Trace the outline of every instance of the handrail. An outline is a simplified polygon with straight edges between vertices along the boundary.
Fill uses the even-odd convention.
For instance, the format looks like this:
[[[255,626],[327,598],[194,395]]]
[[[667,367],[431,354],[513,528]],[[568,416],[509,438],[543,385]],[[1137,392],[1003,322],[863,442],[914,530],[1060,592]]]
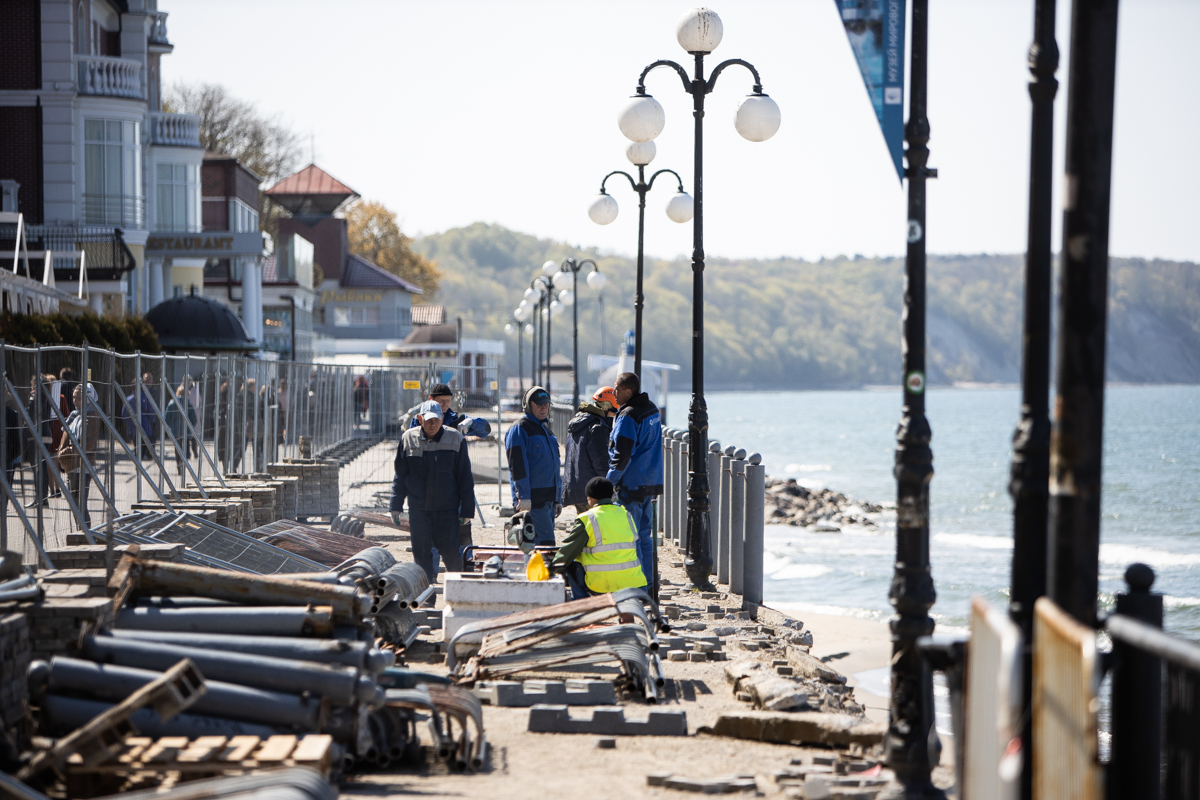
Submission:
[[[1113,639],[1145,651],[1165,660],[1193,671],[1200,672],[1200,644],[1166,633],[1159,629],[1130,617],[1119,614],[1113,614],[1108,617],[1105,623],[1105,629]]]

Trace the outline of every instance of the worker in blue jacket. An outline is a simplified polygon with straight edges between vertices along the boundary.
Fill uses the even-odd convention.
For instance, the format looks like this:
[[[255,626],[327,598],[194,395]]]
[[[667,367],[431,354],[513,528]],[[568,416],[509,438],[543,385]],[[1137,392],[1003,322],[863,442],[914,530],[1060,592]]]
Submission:
[[[534,524],[538,545],[554,545],[554,521],[561,510],[560,500],[562,486],[558,441],[549,428],[550,395],[542,386],[532,386],[524,397],[525,415],[507,431],[505,438],[513,505],[516,511],[528,511]]]
[[[461,573],[463,566],[459,545],[460,526],[475,515],[474,481],[466,441],[460,433],[442,425],[443,412],[437,403],[428,400],[418,411],[421,426],[404,431],[395,457],[392,495],[389,507],[394,522],[399,528],[400,514],[407,500],[409,511],[409,526],[414,562],[423,568],[432,584],[438,575],[433,563],[433,546],[437,548],[449,571]]]
[[[639,377],[633,373],[621,373],[614,382],[614,392],[620,405],[611,433],[609,451],[610,460],[607,478],[617,489],[620,502],[633,518],[638,534],[638,555],[649,586],[654,586],[654,568],[653,499],[663,492],[663,462],[661,416],[657,407],[641,389]]]
[[[444,383],[438,383],[431,387],[427,399],[438,403],[443,411],[443,426],[457,431],[464,436],[485,437],[491,433],[490,423],[482,417],[474,418],[468,416],[451,408],[453,393],[449,386]],[[410,421],[408,427],[412,428],[419,427],[420,423],[417,414],[418,407],[409,410],[408,414]]]

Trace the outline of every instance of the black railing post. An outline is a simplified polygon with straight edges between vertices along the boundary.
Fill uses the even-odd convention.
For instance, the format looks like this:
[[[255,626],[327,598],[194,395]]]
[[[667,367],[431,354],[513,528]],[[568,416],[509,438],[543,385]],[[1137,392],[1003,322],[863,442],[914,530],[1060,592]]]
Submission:
[[[1114,637],[1113,646],[1112,701],[1112,745],[1106,797],[1116,800],[1128,798],[1160,798],[1162,741],[1162,659],[1156,655]],[[1124,574],[1129,591],[1117,594],[1115,612],[1161,629],[1163,621],[1163,595],[1150,591],[1156,575],[1148,565],[1138,563],[1130,566]]]
[[[1109,228],[1118,0],[1074,0],[1070,52],[1065,170],[1061,292],[1057,366],[1056,419],[1052,430],[1047,595],[1063,609],[1085,625],[1096,625],[1100,531]]]

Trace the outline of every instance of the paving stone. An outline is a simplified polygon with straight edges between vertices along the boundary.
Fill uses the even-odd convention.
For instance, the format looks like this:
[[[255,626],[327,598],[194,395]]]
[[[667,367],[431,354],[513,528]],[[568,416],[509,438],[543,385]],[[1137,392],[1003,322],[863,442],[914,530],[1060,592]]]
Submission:
[[[707,654],[700,652],[694,652],[689,653],[689,661],[694,662],[703,662],[707,661]]]
[[[616,749],[616,739],[609,737],[599,737],[596,742],[596,747],[599,749]]]
[[[611,735],[687,736],[686,713],[682,710],[652,710],[645,721],[626,720],[623,708],[618,706],[594,708],[591,718],[572,718],[566,705],[534,705],[530,711],[528,730],[532,732],[559,733],[581,733]]]
[[[597,706],[612,705],[616,703],[615,688],[613,682],[577,679],[570,679],[566,681],[552,681],[530,680],[524,682],[504,681],[481,681],[474,687],[473,692],[482,702],[501,707],[528,707],[538,704],[588,705]]]
[[[705,630],[707,626],[702,622],[695,621],[691,621],[686,624],[687,630],[694,631],[700,631]]]
[[[797,712],[741,711],[721,715],[711,731],[715,734],[734,738],[781,743],[795,742],[828,746],[845,746],[853,744],[869,747],[882,743],[887,728],[886,724],[870,722],[859,716],[801,711]]]
[[[781,676],[789,676],[793,675],[793,668],[789,666],[776,666],[776,672]]]
[[[647,786],[663,786],[667,779],[671,777],[672,773],[668,772],[656,772],[647,774]]]
[[[790,645],[786,648],[787,662],[794,668],[794,674],[805,679],[818,680],[832,684],[846,684],[847,678],[795,645]]]
[[[686,650],[673,650],[668,652],[668,661],[675,662],[687,661],[689,654]]]
[[[724,609],[719,605],[707,605],[706,609],[707,613],[714,614],[724,614]]]

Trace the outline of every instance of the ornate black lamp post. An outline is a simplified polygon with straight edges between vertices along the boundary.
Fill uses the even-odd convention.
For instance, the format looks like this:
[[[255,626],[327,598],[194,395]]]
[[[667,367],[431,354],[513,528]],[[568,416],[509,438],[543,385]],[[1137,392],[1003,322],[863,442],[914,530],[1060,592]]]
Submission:
[[[625,171],[613,171],[603,178],[599,195],[589,208],[589,217],[598,224],[607,225],[616,219],[618,212],[617,202],[606,192],[606,180],[614,175],[621,175],[626,178],[639,198],[638,243],[635,300],[635,349],[634,372],[641,377],[642,351],[642,321],[644,302],[643,282],[644,246],[644,214],[646,197],[659,174],[668,173],[676,178],[678,185],[677,194],[667,203],[666,212],[671,221],[682,223],[692,220],[694,205],[693,200],[684,190],[682,180],[673,170],[663,169],[656,171],[647,183],[643,170],[654,158],[656,150],[653,141],[645,142],[631,142],[626,149],[626,154],[630,161],[639,168],[637,182]]]
[[[534,277],[525,293],[520,308],[525,308],[526,312],[532,314],[535,326],[532,346],[533,358],[531,378],[536,385],[543,385],[544,366],[548,360],[550,335],[549,324],[549,309],[551,286],[549,278],[540,275]],[[543,358],[543,351],[545,351],[545,362]]]
[[[640,75],[635,94],[619,112],[618,121],[622,133],[633,142],[649,142],[658,136],[665,124],[664,108],[644,90],[647,73],[659,67],[671,67],[679,75],[685,92],[692,95],[694,123],[694,206],[693,235],[692,396],[689,408],[690,460],[689,468],[685,566],[690,581],[697,587],[711,586],[709,579],[712,569],[707,520],[710,507],[707,468],[707,439],[708,419],[703,387],[703,276],[704,268],[703,229],[703,136],[704,99],[715,87],[719,75],[729,66],[738,65],[749,69],[754,79],[752,94],[740,101],[734,125],[742,136],[752,141],[764,141],[774,135],[780,124],[779,107],[763,91],[756,67],[740,59],[727,60],[716,66],[708,77],[704,76],[704,57],[719,45],[723,32],[721,20],[715,12],[705,8],[695,8],[686,13],[677,25],[677,41],[694,59],[694,76],[690,79],[685,68],[673,61],[661,60],[648,65]]]
[[[1051,427],[1048,408],[1050,363],[1052,178],[1053,160],[1053,109],[1058,83],[1055,77],[1059,56],[1054,34],[1056,0],[1036,0],[1034,37],[1028,60],[1031,77],[1029,88],[1032,106],[1030,178],[1026,263],[1021,417],[1013,437],[1013,456],[1009,489],[1014,501],[1014,542],[1010,596],[1010,615],[1022,630],[1024,646],[1022,659],[1023,757],[1021,796],[1025,800],[1032,796],[1031,780],[1032,726],[1032,627],[1034,602],[1046,592],[1047,517],[1050,439]]]
[[[601,273],[597,264],[591,259],[576,260],[569,258],[563,260],[559,266],[561,271],[554,275],[552,280],[555,288],[559,288],[558,302],[572,307],[573,359],[572,375],[573,379],[573,395],[572,408],[577,408],[579,404],[579,386],[578,375],[579,363],[578,340],[578,307],[577,296],[578,272],[586,265],[590,264],[593,270],[586,279],[589,286],[596,290],[602,289],[606,282],[605,276]],[[571,288],[565,288],[568,279],[571,283]]]
[[[927,167],[930,126],[926,115],[928,0],[913,0],[909,114],[905,135],[907,143],[908,224],[903,322],[903,410],[897,433],[894,473],[898,484],[897,507],[896,560],[889,598],[897,613],[890,620],[893,648],[889,729],[887,739],[887,760],[896,777],[882,796],[910,798],[942,798],[946,795],[930,781],[929,741],[934,722],[931,674],[917,646],[918,638],[932,634],[934,623],[928,613],[936,599],[929,558],[929,486],[933,473],[930,427],[925,415],[926,277],[926,179],[936,177],[936,170]]]
[[[534,327],[526,322],[531,315],[527,307],[523,305],[513,311],[513,321],[506,324],[505,329],[508,334],[516,333],[518,344],[518,389],[516,397],[520,400],[525,390],[524,383],[523,336],[526,331],[532,333]]]

